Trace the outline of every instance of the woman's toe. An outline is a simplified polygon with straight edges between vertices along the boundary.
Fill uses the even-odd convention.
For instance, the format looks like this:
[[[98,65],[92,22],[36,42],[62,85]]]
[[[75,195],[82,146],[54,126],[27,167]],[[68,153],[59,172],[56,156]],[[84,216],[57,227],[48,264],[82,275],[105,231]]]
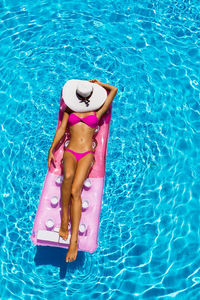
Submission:
[[[66,261],[69,262],[70,262],[70,257],[68,256],[66,256]]]

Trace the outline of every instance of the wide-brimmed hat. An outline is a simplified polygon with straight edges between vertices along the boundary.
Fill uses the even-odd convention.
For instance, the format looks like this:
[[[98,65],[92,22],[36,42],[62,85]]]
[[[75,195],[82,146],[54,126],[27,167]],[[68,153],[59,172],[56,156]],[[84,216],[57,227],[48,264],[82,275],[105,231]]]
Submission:
[[[101,86],[99,84],[90,82],[86,80],[71,79],[66,82],[62,90],[62,96],[65,103],[70,109],[76,112],[83,112],[92,111],[96,110],[102,106],[105,101],[107,97],[107,93],[105,89]]]

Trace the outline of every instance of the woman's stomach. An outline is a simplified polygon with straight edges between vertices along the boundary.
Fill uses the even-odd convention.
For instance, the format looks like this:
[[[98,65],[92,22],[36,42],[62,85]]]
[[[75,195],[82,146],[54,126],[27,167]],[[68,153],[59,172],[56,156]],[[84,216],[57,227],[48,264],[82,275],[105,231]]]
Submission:
[[[66,148],[79,152],[83,152],[91,150],[93,150],[92,147],[92,138],[77,137],[75,138],[71,137],[69,141],[69,143]]]

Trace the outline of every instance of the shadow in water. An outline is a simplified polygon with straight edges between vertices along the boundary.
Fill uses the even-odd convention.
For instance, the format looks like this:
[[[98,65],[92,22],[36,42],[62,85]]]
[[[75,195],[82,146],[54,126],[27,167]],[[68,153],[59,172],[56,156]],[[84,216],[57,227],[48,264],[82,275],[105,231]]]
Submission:
[[[75,261],[66,263],[66,255],[68,251],[68,249],[56,247],[44,246],[37,246],[37,251],[34,260],[36,265],[51,265],[60,268],[60,277],[61,279],[65,277],[67,271],[72,271],[83,266],[85,258],[85,254],[84,251],[78,251],[77,256]]]

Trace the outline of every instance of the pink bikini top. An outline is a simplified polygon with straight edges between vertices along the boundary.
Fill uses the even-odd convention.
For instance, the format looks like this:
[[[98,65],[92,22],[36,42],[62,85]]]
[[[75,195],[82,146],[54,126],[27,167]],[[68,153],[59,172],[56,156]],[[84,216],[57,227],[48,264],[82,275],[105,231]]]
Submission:
[[[99,121],[96,115],[96,111],[95,113],[94,111],[95,115],[90,115],[83,118],[78,117],[78,116],[73,113],[71,113],[68,119],[68,122],[69,126],[72,126],[82,121],[90,127],[92,128],[96,128],[98,124]]]

